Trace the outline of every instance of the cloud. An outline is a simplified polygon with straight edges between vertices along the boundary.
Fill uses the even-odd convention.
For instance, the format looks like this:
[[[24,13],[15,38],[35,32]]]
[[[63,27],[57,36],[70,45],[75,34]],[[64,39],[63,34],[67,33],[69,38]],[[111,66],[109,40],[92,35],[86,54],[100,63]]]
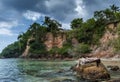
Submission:
[[[13,21],[9,22],[2,21],[1,23],[0,21],[0,28],[10,28],[14,27],[18,25],[18,22],[17,21]]]
[[[74,14],[74,16],[78,13],[75,11],[76,5],[75,1],[73,0],[63,0],[65,1],[57,0],[47,0],[49,1],[46,0],[45,3],[45,5],[48,11],[48,13],[45,14],[48,14],[49,13],[49,15],[60,21],[63,21],[68,22],[64,20],[69,16],[67,15],[70,15]]]
[[[64,21],[66,19],[67,15],[72,15],[73,13],[75,17],[77,13],[75,10],[76,6],[76,4],[75,0],[63,0],[65,1],[57,0],[31,0],[33,1],[25,0],[9,0],[11,1],[6,0],[2,0],[3,5],[12,10],[15,10],[19,12],[19,13],[23,13],[27,11],[27,10],[39,13],[46,15],[47,15],[56,19],[60,21]]]
[[[62,26],[63,29],[70,29],[70,24],[68,23],[63,23]]]
[[[0,40],[5,37],[4,42],[5,40],[6,44],[1,44],[0,49],[0,51],[4,47],[9,43],[14,42],[16,40],[17,36],[12,36],[15,35],[17,33],[24,32],[26,31],[31,23],[35,21],[40,22],[40,20],[38,20],[41,16],[46,15],[59,21],[62,23],[62,27],[68,29],[70,28],[70,22],[75,18],[82,18],[86,20],[91,17],[93,16],[94,11],[103,9],[107,8],[111,5],[114,4],[120,7],[120,0],[0,0]],[[10,40],[12,41],[8,42],[6,42]],[[25,18],[27,19],[29,20],[25,20]],[[28,21],[31,20],[33,21]],[[26,25],[21,25],[24,24]]]
[[[11,30],[4,28],[0,28],[0,35],[6,35],[10,36],[14,35],[11,31]]]
[[[34,21],[38,20],[42,15],[41,13],[40,15],[40,13],[28,10],[24,13],[23,14],[23,15],[26,19]]]
[[[12,28],[18,25],[18,22],[17,21],[7,22],[2,22],[4,21],[0,22],[0,35],[4,35],[11,36],[16,35],[12,32]]]
[[[86,11],[84,3],[83,5],[83,0],[76,0],[76,2],[77,8],[76,6],[75,11],[77,11],[78,16],[86,17],[85,16],[87,15],[87,11]]]

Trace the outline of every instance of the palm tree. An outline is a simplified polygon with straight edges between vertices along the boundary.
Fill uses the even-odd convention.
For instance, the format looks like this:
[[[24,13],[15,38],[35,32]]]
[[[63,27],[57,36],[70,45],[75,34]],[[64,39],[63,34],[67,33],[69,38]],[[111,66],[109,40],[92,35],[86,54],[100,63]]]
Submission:
[[[114,5],[110,6],[111,9],[115,14],[118,10],[119,12],[119,7],[118,7],[113,4]]]
[[[22,47],[21,49],[22,46],[22,42],[24,33],[21,34],[17,36],[19,37],[17,37],[19,44],[18,42],[19,46],[19,51],[21,52]]]
[[[59,27],[63,26],[57,21],[53,19],[49,19],[51,18],[46,16],[44,21],[44,25],[47,26],[47,31],[52,33],[54,37],[55,35],[56,37],[56,33],[61,30],[60,29]]]

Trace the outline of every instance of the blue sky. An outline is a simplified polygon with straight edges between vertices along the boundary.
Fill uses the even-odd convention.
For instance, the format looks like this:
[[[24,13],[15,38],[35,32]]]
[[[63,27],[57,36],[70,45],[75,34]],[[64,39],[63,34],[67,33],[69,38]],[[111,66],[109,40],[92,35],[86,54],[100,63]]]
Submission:
[[[70,22],[75,18],[84,18],[84,20],[85,20],[93,16],[94,11],[104,9],[109,7],[110,5],[114,4],[120,7],[119,4],[120,4],[120,0],[0,0],[0,51],[1,53],[2,49],[6,47],[7,45],[12,43],[17,40],[17,36],[21,33],[26,31],[30,25],[34,22],[36,22],[40,23],[44,16],[49,16],[56,19],[57,20],[61,23],[62,23],[62,28],[70,29]]]

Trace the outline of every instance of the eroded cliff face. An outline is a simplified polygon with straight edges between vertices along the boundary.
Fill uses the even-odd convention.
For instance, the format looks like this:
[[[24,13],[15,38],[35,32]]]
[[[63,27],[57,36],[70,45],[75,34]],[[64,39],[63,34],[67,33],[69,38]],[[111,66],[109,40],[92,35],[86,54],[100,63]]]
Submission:
[[[30,46],[29,44],[31,40],[34,40],[34,38],[29,38],[31,39],[28,39],[25,51],[22,53],[21,57],[26,57],[27,56],[29,52]]]
[[[45,39],[44,44],[46,45],[46,49],[49,51],[51,48],[55,47],[62,48],[63,44],[66,40],[66,35],[61,33],[56,34],[56,37],[55,35],[54,37],[52,33],[47,33]],[[30,44],[29,46],[30,41],[34,39],[35,38],[31,38],[29,39],[28,39],[27,43],[26,48],[23,53],[21,57],[25,57],[29,54]]]
[[[90,47],[93,49],[92,53],[90,53],[90,57],[92,54],[92,56],[101,58],[102,57],[106,58],[111,57],[117,57],[115,53],[114,55],[114,49],[113,45],[110,44],[111,41],[113,41],[119,37],[119,35],[117,33],[117,27],[118,27],[120,26],[120,22],[112,22],[114,23],[110,23],[105,27],[106,29],[104,34],[100,40],[100,45]],[[55,35],[53,35],[53,34],[49,32],[49,33],[46,34],[44,44],[46,45],[46,49],[49,51],[51,48],[55,47],[62,48],[64,43],[65,41],[66,43],[66,35],[63,33],[58,33]],[[30,46],[28,45],[30,40],[32,39],[29,39],[27,43],[26,48],[22,55],[23,56],[27,56],[29,53]],[[77,46],[79,43],[77,39],[76,38],[72,38],[71,40],[73,47]]]
[[[66,40],[66,35],[64,34],[58,34],[55,36],[54,37],[52,33],[47,33],[46,35],[46,39],[44,43],[46,46],[47,50],[49,50],[54,47],[62,48],[63,44]]]
[[[93,51],[92,55],[96,56],[97,57],[106,57],[106,58],[110,57],[114,57],[116,55],[113,53],[114,51],[113,45],[110,44],[110,42],[118,38],[118,35],[116,31],[118,26],[120,25],[120,23],[116,22],[113,23],[110,23],[106,26],[106,30],[104,34],[100,40],[100,44],[97,48],[93,49]]]

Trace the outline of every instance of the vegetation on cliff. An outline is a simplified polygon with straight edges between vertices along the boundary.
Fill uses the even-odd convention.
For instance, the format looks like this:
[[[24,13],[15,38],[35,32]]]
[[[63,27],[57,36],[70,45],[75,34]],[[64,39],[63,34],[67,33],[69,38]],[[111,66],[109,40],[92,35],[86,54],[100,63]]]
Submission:
[[[103,35],[105,32],[106,28],[105,28],[108,23],[114,22],[118,22],[120,19],[120,12],[119,7],[117,7],[114,5],[113,5],[106,9],[105,10],[95,11],[94,13],[94,17],[91,18],[84,22],[82,18],[77,18],[72,20],[74,21],[71,21],[71,30],[65,30],[60,28],[62,25],[57,21],[49,17],[45,17],[43,23],[44,24],[34,23],[32,24],[25,33],[20,34],[18,37],[18,41],[12,44],[7,46],[2,52],[1,55],[6,58],[13,57],[19,57],[25,51],[26,47],[26,46],[30,46],[29,52],[27,56],[27,57],[34,58],[39,58],[43,57],[52,58],[56,57],[60,58],[67,57],[77,57],[83,55],[92,51],[91,47],[95,45],[99,45],[100,44],[100,40]],[[55,39],[56,38],[54,37],[66,35],[66,41],[63,43],[61,48],[59,48],[54,45],[53,46],[51,49],[47,49],[45,43],[47,36],[46,38],[47,33],[51,33]],[[117,44],[115,41],[114,47],[116,51],[119,50],[120,50],[120,46],[118,45],[120,42],[119,38],[118,40],[117,38]],[[75,45],[73,44],[72,39],[74,38],[79,42]],[[118,32],[119,34],[119,29]]]

